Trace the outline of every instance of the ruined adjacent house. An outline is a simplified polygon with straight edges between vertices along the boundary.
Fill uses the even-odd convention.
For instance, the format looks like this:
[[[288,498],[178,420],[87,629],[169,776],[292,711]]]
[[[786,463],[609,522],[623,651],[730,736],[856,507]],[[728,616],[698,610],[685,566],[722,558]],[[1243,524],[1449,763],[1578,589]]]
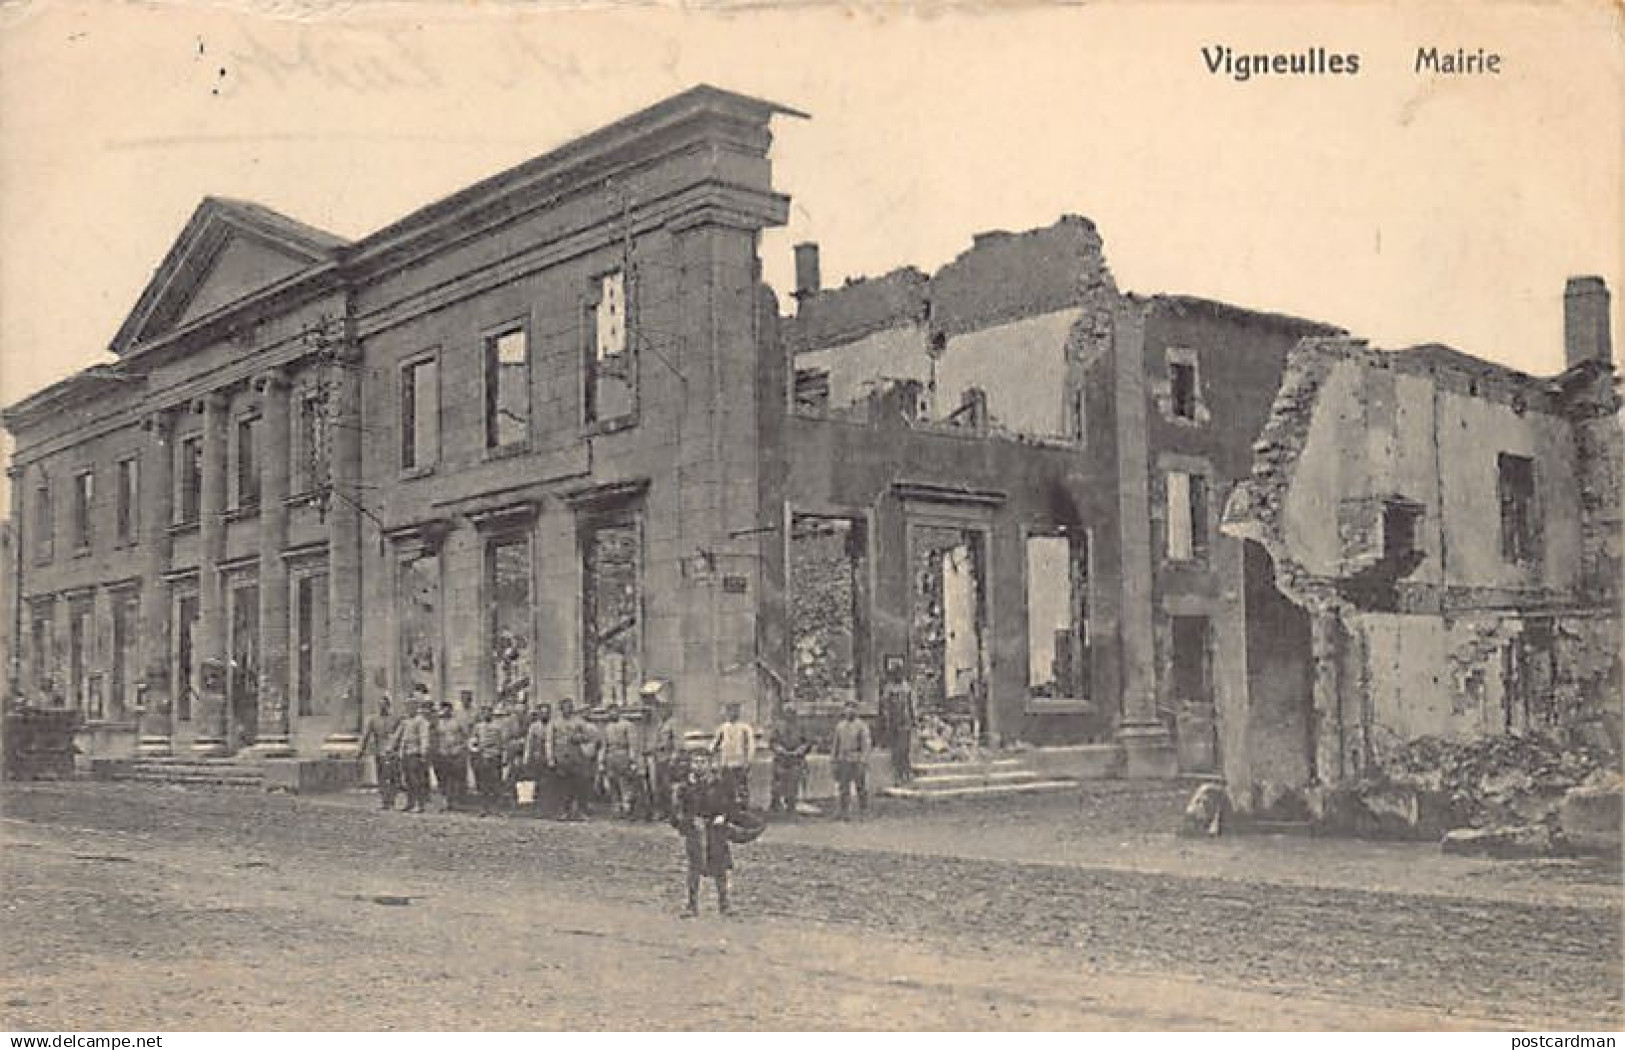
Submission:
[[[1352,338],[1308,337],[1295,347],[1257,444],[1251,472],[1228,498],[1223,532],[1243,542],[1245,692],[1221,712],[1227,776],[1239,806],[1267,806],[1285,793],[1349,783],[1374,769],[1400,744],[1425,736],[1461,740],[1509,732],[1559,730],[1588,736],[1617,753],[1620,709],[1621,429],[1609,332],[1609,296],[1599,278],[1571,279],[1566,294],[1566,371],[1541,379],[1437,345],[1385,353]]]
[[[1251,444],[1267,415],[1287,354],[1301,338],[1342,334],[1329,326],[1182,296],[1135,297],[1117,289],[1093,224],[1071,215],[1044,229],[981,234],[962,255],[931,275],[911,268],[829,289],[819,287],[816,247],[798,248],[797,310],[783,325],[790,413],[762,434],[782,468],[765,503],[783,504],[788,545],[768,552],[769,593],[784,591],[784,608],[768,610],[765,652],[784,665],[795,703],[816,708],[852,698],[875,711],[878,671],[888,658],[905,664],[922,714],[960,725],[988,740],[1054,746],[1049,767],[1076,773],[1164,774],[1217,770],[1221,757],[1214,702],[1241,681],[1233,656],[1242,605],[1240,545],[1216,532],[1223,494],[1251,468]],[[797,580],[830,574],[833,563],[852,605],[832,627],[828,600],[810,601]],[[825,536],[832,526],[844,537],[839,560]]]

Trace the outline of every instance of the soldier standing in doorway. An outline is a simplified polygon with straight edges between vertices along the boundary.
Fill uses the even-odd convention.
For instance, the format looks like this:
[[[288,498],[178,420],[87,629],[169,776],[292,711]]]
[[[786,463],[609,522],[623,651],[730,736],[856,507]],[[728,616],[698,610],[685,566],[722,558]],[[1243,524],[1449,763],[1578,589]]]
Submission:
[[[903,664],[899,661],[887,665],[885,683],[882,688],[882,699],[886,716],[895,783],[905,784],[913,779],[912,751],[915,720],[915,700],[912,686],[905,677]]]

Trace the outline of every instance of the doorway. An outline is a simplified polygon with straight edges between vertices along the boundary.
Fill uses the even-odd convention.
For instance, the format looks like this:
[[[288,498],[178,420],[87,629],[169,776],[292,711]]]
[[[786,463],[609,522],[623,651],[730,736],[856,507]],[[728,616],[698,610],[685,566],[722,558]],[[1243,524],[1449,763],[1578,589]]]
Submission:
[[[915,689],[918,717],[922,722],[935,718],[943,721],[955,740],[975,745],[989,739],[986,638],[987,634],[986,536],[980,529],[942,525],[914,525],[911,565],[913,580],[910,626],[911,675]]]

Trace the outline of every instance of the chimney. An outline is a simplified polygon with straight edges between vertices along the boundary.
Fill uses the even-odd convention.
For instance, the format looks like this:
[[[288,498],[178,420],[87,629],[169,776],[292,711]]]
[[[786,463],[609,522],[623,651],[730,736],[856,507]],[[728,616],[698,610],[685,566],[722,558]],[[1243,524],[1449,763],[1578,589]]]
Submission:
[[[793,296],[799,305],[819,292],[821,288],[820,259],[818,244],[811,242],[794,245],[795,271],[795,289]]]
[[[1594,361],[1610,364],[1612,360],[1610,328],[1610,293],[1602,278],[1594,275],[1568,278],[1565,291],[1564,328],[1565,365],[1569,370],[1585,362]]]

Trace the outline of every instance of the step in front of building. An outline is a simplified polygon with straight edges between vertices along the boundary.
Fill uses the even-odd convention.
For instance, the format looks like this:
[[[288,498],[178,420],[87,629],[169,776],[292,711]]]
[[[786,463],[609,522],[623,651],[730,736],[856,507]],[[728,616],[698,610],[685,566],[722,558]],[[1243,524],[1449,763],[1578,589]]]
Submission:
[[[955,800],[1065,791],[1077,787],[1077,781],[1071,778],[1043,774],[1029,767],[1020,758],[994,758],[969,762],[926,762],[915,765],[915,777],[907,783],[886,788],[880,793],[886,797],[920,801]]]
[[[234,758],[212,758],[176,756],[159,758],[139,758],[96,763],[93,770],[98,778],[115,781],[219,787],[263,788],[265,779],[264,770],[258,763]]]

